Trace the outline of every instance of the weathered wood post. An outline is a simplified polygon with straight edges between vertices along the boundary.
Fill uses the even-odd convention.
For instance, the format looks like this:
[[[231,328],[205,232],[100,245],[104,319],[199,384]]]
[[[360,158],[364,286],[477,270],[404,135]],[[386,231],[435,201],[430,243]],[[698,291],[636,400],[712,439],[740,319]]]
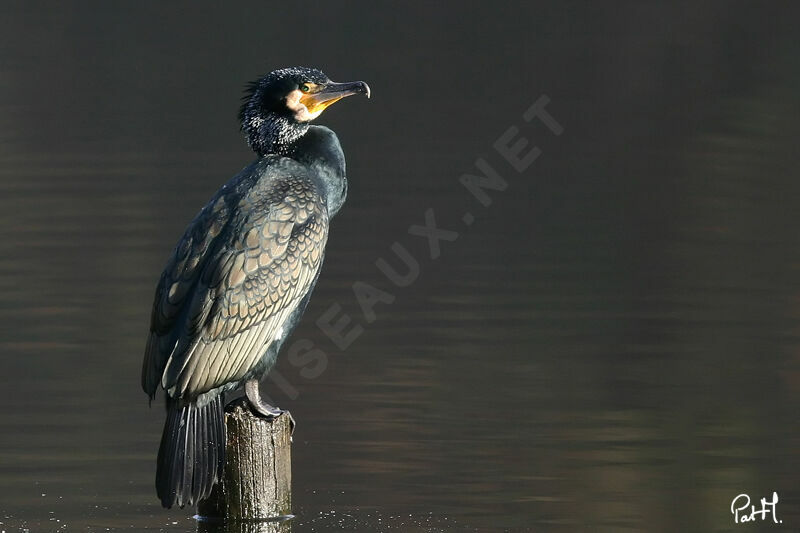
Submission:
[[[236,530],[258,532],[286,531],[287,524],[273,521],[291,514],[291,434],[290,417],[284,414],[271,421],[267,420],[252,413],[246,401],[242,398],[230,403],[226,408],[225,420],[227,437],[225,467],[222,481],[216,485],[208,499],[199,503],[198,512],[201,522],[209,525],[225,521],[227,531]],[[255,521],[271,521],[256,527]],[[234,527],[236,522],[241,522],[241,528]]]

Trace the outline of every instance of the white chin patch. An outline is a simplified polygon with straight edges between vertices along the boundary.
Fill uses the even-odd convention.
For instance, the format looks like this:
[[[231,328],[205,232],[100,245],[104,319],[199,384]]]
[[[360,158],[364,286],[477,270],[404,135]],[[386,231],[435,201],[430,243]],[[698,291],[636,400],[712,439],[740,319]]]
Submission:
[[[286,107],[294,113],[294,118],[299,122],[307,122],[313,120],[319,116],[322,112],[321,110],[314,113],[310,113],[305,105],[300,102],[300,99],[303,93],[298,90],[294,90],[287,95],[286,100]]]

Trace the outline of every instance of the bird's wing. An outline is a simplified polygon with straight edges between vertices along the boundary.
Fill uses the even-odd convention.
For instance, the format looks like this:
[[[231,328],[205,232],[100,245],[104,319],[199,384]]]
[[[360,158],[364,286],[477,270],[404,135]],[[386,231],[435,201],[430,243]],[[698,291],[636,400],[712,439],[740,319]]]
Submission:
[[[219,207],[216,216],[198,216],[193,225],[202,228],[192,233],[198,238],[184,238],[162,277],[156,296],[142,379],[144,390],[153,395],[159,383],[174,398],[191,398],[227,383],[239,380],[258,362],[284,322],[310,289],[321,266],[328,232],[328,217],[324,202],[312,184],[303,178],[286,179],[267,191],[243,197],[236,206]],[[236,217],[225,209],[249,213],[247,217]]]
[[[213,300],[198,298],[198,293],[207,291],[200,282],[204,271],[220,257],[219,249],[223,247],[224,241],[223,233],[229,233],[234,214],[232,207],[231,196],[234,191],[226,185],[190,223],[175,249],[164,270],[157,286],[151,316],[151,323],[142,370],[142,387],[149,396],[153,397],[162,379],[162,375],[168,359],[181,341],[185,342],[187,337],[197,333],[208,316]]]

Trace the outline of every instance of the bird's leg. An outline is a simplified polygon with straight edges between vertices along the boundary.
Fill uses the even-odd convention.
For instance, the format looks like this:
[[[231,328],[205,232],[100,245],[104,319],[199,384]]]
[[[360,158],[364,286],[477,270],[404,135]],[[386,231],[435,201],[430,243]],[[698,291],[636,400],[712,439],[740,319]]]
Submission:
[[[296,425],[292,416],[289,412],[270,405],[263,400],[259,391],[259,381],[256,379],[250,379],[245,384],[245,394],[253,410],[257,413],[271,420],[285,413],[289,416],[290,428],[292,434]]]
[[[255,379],[251,379],[246,382],[245,387],[245,394],[253,410],[265,417],[270,418],[275,418],[279,416],[284,412],[280,409],[270,405],[261,398],[259,390],[259,381]]]

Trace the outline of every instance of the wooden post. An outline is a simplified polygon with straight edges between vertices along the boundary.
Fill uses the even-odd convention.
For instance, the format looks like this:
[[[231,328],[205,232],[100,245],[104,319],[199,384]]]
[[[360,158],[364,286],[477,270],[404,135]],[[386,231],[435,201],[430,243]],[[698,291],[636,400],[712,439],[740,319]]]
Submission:
[[[226,408],[225,420],[227,436],[226,457],[223,480],[215,486],[209,498],[198,503],[198,512],[201,522],[211,523],[225,521],[227,531],[234,522],[242,522],[243,531],[263,532],[284,531],[287,524],[274,521],[289,516],[291,511],[291,455],[290,450],[291,436],[290,417],[284,414],[271,421],[252,414],[244,397],[230,403]],[[257,526],[253,521],[270,521]]]

